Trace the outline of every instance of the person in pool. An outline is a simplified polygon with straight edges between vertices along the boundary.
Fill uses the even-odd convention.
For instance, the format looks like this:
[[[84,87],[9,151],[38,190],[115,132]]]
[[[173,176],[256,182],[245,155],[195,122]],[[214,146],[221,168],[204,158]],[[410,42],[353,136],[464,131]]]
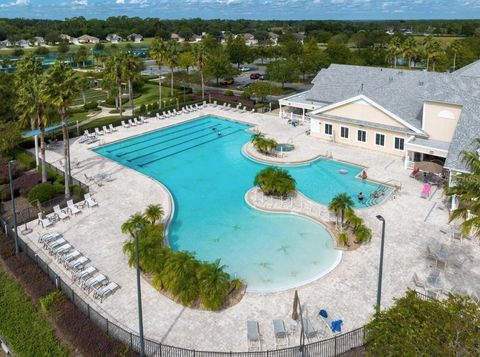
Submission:
[[[364,193],[360,192],[357,197],[360,202],[362,202],[364,198],[363,194]]]

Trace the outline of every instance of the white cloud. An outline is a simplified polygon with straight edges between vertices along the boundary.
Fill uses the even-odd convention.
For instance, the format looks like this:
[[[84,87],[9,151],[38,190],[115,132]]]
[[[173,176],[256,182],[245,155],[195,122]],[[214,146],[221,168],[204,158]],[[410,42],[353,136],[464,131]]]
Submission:
[[[118,4],[125,4],[125,0],[116,0],[115,3]]]
[[[16,1],[8,3],[2,4],[0,4],[0,8],[5,8],[17,6],[25,6],[29,5],[29,0],[16,0]]]
[[[88,0],[74,0],[73,3],[74,6],[88,6]]]

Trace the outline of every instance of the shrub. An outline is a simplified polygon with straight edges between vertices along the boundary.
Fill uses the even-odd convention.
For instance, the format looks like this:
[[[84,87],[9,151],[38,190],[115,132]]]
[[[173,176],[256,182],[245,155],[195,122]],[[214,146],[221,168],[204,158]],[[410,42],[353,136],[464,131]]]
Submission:
[[[19,162],[28,169],[32,169],[35,168],[36,164],[36,161],[34,157],[21,151],[19,151],[15,153],[15,157],[18,162]]]
[[[232,90],[225,90],[224,93],[224,95],[229,97],[234,96],[234,94]]]
[[[71,192],[74,196],[81,197],[82,197],[85,192],[84,192],[83,188],[77,185],[71,185],[70,188]]]
[[[29,204],[33,204],[37,201],[41,203],[49,200],[55,197],[56,193],[57,193],[56,189],[57,188],[49,183],[42,183],[32,188],[32,190],[28,193],[27,200],[31,203]]]
[[[49,49],[46,47],[42,46],[35,48],[35,54],[38,55],[45,55],[49,54]]]
[[[147,112],[147,108],[146,108],[145,104],[143,104],[140,106],[139,113],[142,114],[143,114]]]
[[[240,98],[245,99],[250,99],[250,93],[246,91],[245,91],[241,93]]]
[[[150,110],[154,111],[158,111],[159,109],[159,104],[158,102],[154,102],[152,105],[152,109]]]
[[[362,224],[356,229],[355,234],[356,237],[358,242],[362,243],[371,241],[372,235],[371,229],[366,226]]]
[[[278,144],[274,139],[266,138],[263,134],[259,133],[260,134],[256,134],[252,135],[251,141],[255,148],[260,152],[267,155],[270,155],[275,148],[276,148]]]
[[[95,101],[90,101],[92,102],[87,102],[83,107],[85,111],[97,109],[98,107],[98,103]],[[112,103],[115,104],[115,103],[116,102]]]
[[[55,181],[52,185],[55,189],[56,194],[59,194],[64,192],[65,191],[65,187],[64,184],[63,184],[59,182]]]
[[[338,236],[338,239],[340,243],[346,246],[348,245],[348,236],[345,232],[341,232]]]
[[[147,107],[147,111],[149,112],[153,111],[153,104],[148,104]]]
[[[43,312],[47,314],[49,314],[53,312],[60,304],[64,297],[61,291],[55,290],[45,296],[40,298],[40,306]]]
[[[295,192],[296,188],[296,183],[295,179],[291,176],[287,170],[277,167],[267,167],[259,172],[255,177],[254,181],[254,185],[258,186],[262,191],[265,195],[270,195],[280,197],[287,197],[291,193]]]

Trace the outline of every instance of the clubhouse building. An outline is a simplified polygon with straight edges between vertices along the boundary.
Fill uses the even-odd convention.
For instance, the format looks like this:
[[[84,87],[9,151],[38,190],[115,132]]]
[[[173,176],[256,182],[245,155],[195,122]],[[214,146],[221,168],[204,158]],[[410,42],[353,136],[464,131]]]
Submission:
[[[451,173],[468,171],[462,160],[462,150],[476,150],[475,140],[480,137],[480,60],[453,73],[441,73],[333,64],[329,67],[320,71],[312,82],[313,86],[311,90],[280,99],[280,117],[295,117],[301,120],[310,119],[310,134],[322,140],[357,147],[365,148],[403,157],[406,168],[412,168],[416,162],[429,161],[438,163]]]

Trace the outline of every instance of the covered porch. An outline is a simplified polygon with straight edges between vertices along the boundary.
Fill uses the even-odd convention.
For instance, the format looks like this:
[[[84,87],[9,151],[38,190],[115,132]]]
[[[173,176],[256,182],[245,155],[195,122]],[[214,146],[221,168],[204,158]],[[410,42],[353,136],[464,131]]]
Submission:
[[[417,138],[412,136],[405,142],[405,169],[413,169],[416,163],[429,162],[443,166],[447,157],[450,144],[451,143],[440,141]]]
[[[310,91],[307,91],[299,93],[286,97],[279,100],[279,118],[288,119],[295,119],[303,122],[306,120],[306,116],[308,112],[318,109],[327,104],[310,99]]]

